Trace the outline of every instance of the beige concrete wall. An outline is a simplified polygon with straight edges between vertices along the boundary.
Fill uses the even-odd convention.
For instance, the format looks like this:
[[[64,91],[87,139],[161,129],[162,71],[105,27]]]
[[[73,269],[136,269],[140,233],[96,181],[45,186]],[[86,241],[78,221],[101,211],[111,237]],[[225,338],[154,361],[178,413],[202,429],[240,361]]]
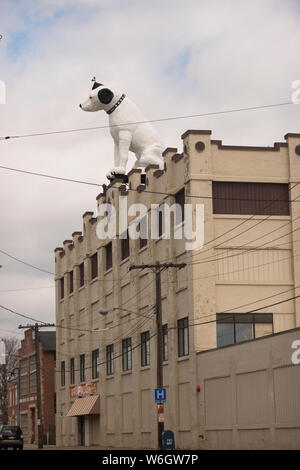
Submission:
[[[266,305],[266,301],[256,302],[260,298],[271,297],[270,303],[293,296],[300,282],[299,263],[293,262],[300,254],[297,232],[300,204],[293,203],[290,216],[257,216],[217,215],[212,212],[212,181],[277,182],[295,184],[299,179],[300,168],[294,148],[300,143],[300,135],[288,135],[285,142],[273,148],[257,148],[227,147],[210,139],[210,131],[188,131],[183,137],[183,154],[176,154],[177,149],[169,149],[164,154],[166,169],[162,174],[155,174],[156,168],[148,168],[146,191],[139,192],[140,172],[132,172],[129,177],[130,189],[126,195],[128,207],[135,202],[149,204],[166,202],[173,205],[174,198],[164,193],[174,194],[184,187],[186,194],[186,204],[204,203],[205,225],[205,246],[199,251],[186,251],[183,240],[148,240],[148,246],[140,250],[137,241],[130,241],[130,257],[120,262],[120,240],[113,240],[113,267],[105,271],[105,241],[99,240],[96,234],[97,220],[90,211],[83,215],[83,233],[75,233],[56,252],[56,324],[69,328],[57,328],[57,370],[64,359],[69,372],[69,359],[75,356],[75,370],[79,370],[79,354],[86,354],[86,382],[91,382],[91,351],[100,347],[100,379],[96,380],[101,398],[98,432],[95,430],[97,418],[93,421],[91,434],[102,445],[121,447],[155,447],[157,441],[155,408],[152,402],[156,379],[156,336],[150,342],[151,365],[145,368],[140,367],[140,347],[133,350],[133,371],[122,372],[121,357],[116,359],[115,374],[111,377],[106,377],[105,350],[107,344],[115,343],[115,354],[120,355],[122,338],[131,337],[133,346],[140,344],[140,333],[150,329],[150,336],[156,332],[156,325],[152,307],[155,303],[155,287],[153,273],[149,271],[128,271],[129,265],[160,261],[187,262],[187,267],[180,271],[170,269],[162,275],[162,296],[163,322],[169,325],[169,360],[164,366],[164,384],[170,392],[166,410],[166,425],[175,431],[179,447],[198,446],[199,420],[196,411],[199,396],[196,390],[198,361],[197,352],[216,347],[216,313],[233,308],[237,312],[245,312],[244,304],[257,308]],[[76,419],[65,417],[71,405],[69,394],[69,373],[66,374],[66,387],[60,388],[60,372],[56,376],[57,392],[57,443],[61,445],[77,445]],[[274,328],[275,332],[300,326],[299,301],[291,301],[262,311],[274,314]],[[177,358],[177,319],[189,316],[190,324],[203,323],[190,328],[190,355],[186,358]],[[117,210],[121,182],[115,181],[96,200],[114,204]],[[99,308],[114,307],[125,307],[143,315],[149,315],[149,319],[127,312],[115,311],[102,318],[98,313]],[[98,278],[90,280],[90,257],[96,250],[98,254],[99,266]],[[79,265],[84,261],[86,285],[78,289]],[[74,293],[69,295],[66,273],[74,269]],[[65,275],[65,298],[59,299],[59,279]],[[202,152],[196,151],[195,144],[200,141],[206,145]],[[223,430],[224,440],[229,442],[232,431]],[[291,192],[291,199],[296,198],[300,192],[296,186]],[[79,384],[79,372],[76,372],[76,384]]]
[[[197,368],[198,378],[201,390],[198,396],[199,429],[198,449],[300,449],[300,364],[293,365],[291,358],[293,352],[292,341],[300,339],[300,328],[294,330],[249,342],[197,354]]]

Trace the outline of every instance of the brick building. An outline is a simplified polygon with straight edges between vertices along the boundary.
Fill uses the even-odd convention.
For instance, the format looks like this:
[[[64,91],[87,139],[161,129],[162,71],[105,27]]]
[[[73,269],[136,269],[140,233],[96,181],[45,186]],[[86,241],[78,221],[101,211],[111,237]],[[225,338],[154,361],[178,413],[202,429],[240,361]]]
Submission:
[[[17,425],[18,423],[18,378],[14,378],[9,381],[8,382],[8,424],[11,425]]]
[[[19,349],[20,385],[20,423],[24,436],[25,442],[36,443],[38,438],[37,427],[37,392],[36,369],[36,354],[34,333],[31,329],[25,330],[25,337],[21,342],[21,348]],[[55,416],[54,412],[55,402],[55,394],[54,377],[56,332],[45,331],[39,333],[40,339],[40,354],[41,376],[42,410],[44,435],[43,437],[44,443],[55,444]]]

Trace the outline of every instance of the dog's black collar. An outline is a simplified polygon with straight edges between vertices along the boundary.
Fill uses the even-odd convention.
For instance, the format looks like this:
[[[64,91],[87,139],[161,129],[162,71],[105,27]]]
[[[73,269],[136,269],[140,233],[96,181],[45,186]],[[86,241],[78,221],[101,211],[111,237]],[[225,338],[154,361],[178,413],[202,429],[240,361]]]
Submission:
[[[119,106],[126,96],[127,95],[123,94],[122,95],[120,98],[112,108],[105,112],[107,112],[107,114],[110,114]]]

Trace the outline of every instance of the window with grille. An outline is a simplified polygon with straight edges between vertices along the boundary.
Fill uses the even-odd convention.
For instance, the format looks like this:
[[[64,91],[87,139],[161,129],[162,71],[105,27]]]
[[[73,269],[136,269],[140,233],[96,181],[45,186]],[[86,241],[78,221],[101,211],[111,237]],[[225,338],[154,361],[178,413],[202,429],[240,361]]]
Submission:
[[[106,365],[107,375],[113,375],[114,373],[114,346],[113,344],[106,346]]]
[[[98,256],[96,252],[95,254],[91,256],[91,279],[98,277]]]
[[[273,314],[249,314],[225,313],[223,314],[217,314],[217,347],[220,347],[245,341],[255,339],[262,336],[273,334]]]
[[[216,214],[239,214],[262,215],[290,215],[289,202],[289,191],[288,184],[274,183],[261,183],[239,182],[213,182],[212,186],[213,204],[213,212]]]
[[[127,371],[132,369],[132,355],[131,342],[131,338],[127,338],[122,341],[122,367],[123,371]]]
[[[99,378],[99,364],[98,366],[99,360],[99,349],[95,349],[97,350],[92,351],[92,378],[95,379]]]
[[[188,317],[185,317],[185,318],[178,320],[177,324],[178,326],[178,356],[180,357],[185,356],[189,354],[189,332],[188,321]]]
[[[145,366],[150,365],[150,332],[148,331],[141,333],[141,366]]]

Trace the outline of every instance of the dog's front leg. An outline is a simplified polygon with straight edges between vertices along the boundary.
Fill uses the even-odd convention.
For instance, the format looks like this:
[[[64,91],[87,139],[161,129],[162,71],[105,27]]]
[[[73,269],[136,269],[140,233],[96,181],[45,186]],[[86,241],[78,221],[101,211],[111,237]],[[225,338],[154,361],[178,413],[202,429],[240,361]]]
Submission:
[[[128,159],[128,155],[132,137],[131,131],[127,131],[123,130],[125,131],[120,131],[118,135],[119,139],[119,143],[118,147],[119,153],[119,167],[124,169],[123,170],[125,174],[126,171],[126,167]]]
[[[120,165],[119,148],[119,144],[118,139],[114,139],[114,163],[115,167],[119,167]]]

